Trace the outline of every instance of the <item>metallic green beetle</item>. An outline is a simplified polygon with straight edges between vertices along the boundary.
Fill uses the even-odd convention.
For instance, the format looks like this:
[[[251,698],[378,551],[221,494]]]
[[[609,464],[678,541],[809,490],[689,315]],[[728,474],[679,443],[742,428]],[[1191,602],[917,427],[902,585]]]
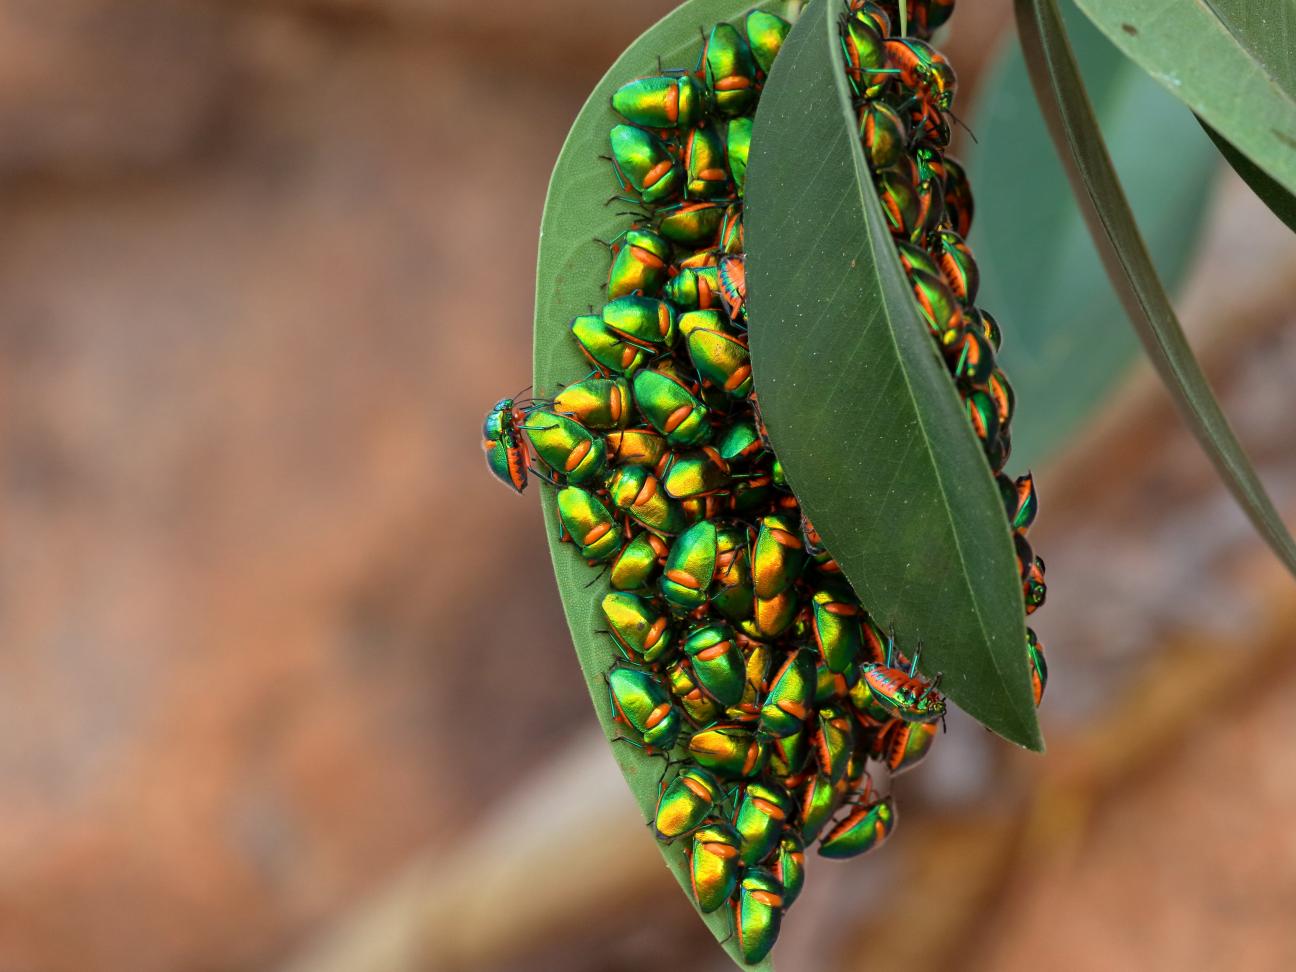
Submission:
[[[745,252],[745,240],[743,218],[743,210],[741,204],[734,204],[727,208],[725,218],[721,226],[718,249],[725,254],[741,254]]]
[[[813,842],[840,805],[845,796],[847,786],[843,780],[835,783],[819,772],[806,782],[801,792],[800,805],[800,818],[802,822],[801,836],[807,844]]]
[[[1010,527],[1015,531],[1027,531],[1033,523],[1038,513],[1038,498],[1035,488],[1032,474],[1029,473],[1013,481],[1002,475],[997,478],[1009,517]]]
[[[673,453],[662,475],[662,485],[667,495],[680,500],[692,499],[726,491],[731,482],[729,466],[716,449],[704,445],[702,449],[679,453]]]
[[[744,340],[716,330],[696,326],[690,332],[687,339],[688,352],[699,376],[731,397],[744,398],[750,393],[752,386],[752,370],[750,360],[750,353]]]
[[[803,541],[797,525],[787,516],[773,514],[762,518],[752,551],[752,573],[757,597],[765,599],[775,598],[789,588],[800,575],[806,560]]]
[[[725,144],[729,168],[737,194],[741,199],[745,190],[745,177],[749,158],[753,121],[752,117],[739,117],[730,120],[726,129]]]
[[[658,211],[656,215],[657,232],[663,237],[675,243],[687,246],[709,246],[715,243],[724,220],[725,208],[721,203],[701,201],[689,201]]]
[[[623,540],[614,517],[604,504],[591,492],[576,486],[570,486],[559,490],[557,498],[558,514],[564,529],[580,548],[581,556],[592,563],[606,561],[615,555],[621,548]]]
[[[1040,705],[1047,685],[1048,671],[1043,643],[1038,640],[1035,632],[1027,627],[1027,647],[1034,701],[1037,707]]]
[[[969,419],[974,432],[988,451],[998,437],[1000,429],[999,412],[994,400],[985,390],[974,389],[965,399]]]
[[[869,101],[859,111],[859,134],[867,156],[875,171],[886,169],[897,163],[905,151],[908,144],[908,131],[905,121],[894,108],[882,101]]]
[[[893,73],[888,69],[886,49],[882,35],[875,28],[875,24],[869,17],[858,12],[850,12],[843,18],[840,29],[842,49],[847,63],[846,72],[855,94],[863,99],[874,100],[884,90]]]
[[[643,369],[635,375],[633,385],[634,400],[639,410],[653,427],[664,435],[669,445],[675,447],[700,445],[708,440],[712,432],[707,407],[679,381],[657,369]]]
[[[844,779],[855,741],[853,722],[844,709],[834,706],[826,706],[819,710],[816,730],[813,739],[813,743],[821,774],[827,777],[831,783],[835,784]]]
[[[636,228],[625,231],[611,245],[612,260],[607,286],[609,299],[613,299],[635,293],[651,297],[660,293],[669,277],[670,245],[654,232]]]
[[[612,95],[612,108],[619,114],[635,125],[657,129],[672,129],[693,127],[705,113],[707,92],[694,76],[685,74],[647,77],[623,85]]]
[[[609,378],[596,378],[583,380],[569,385],[556,395],[553,401],[553,410],[574,419],[587,429],[602,431],[625,429],[632,417],[632,403],[629,383],[623,377]]]
[[[743,864],[749,867],[757,865],[766,859],[775,848],[795,807],[793,800],[782,786],[753,782],[744,786],[734,822],[740,838],[740,856]]]
[[[617,125],[611,131],[610,139],[614,169],[623,188],[635,190],[647,204],[660,203],[678,197],[683,188],[683,180],[680,167],[664,142],[652,133],[630,125]]]
[[[785,633],[796,619],[800,604],[795,588],[789,587],[773,597],[767,598],[756,596],[753,601],[753,614],[751,620],[740,626],[746,635],[757,640],[772,640]]]
[[[743,115],[752,107],[757,96],[757,64],[747,43],[736,28],[726,22],[714,26],[706,43],[703,55],[707,88],[718,113],[729,116]]]
[[[710,913],[724,905],[734,893],[737,887],[740,868],[737,832],[728,823],[712,819],[694,831],[690,856],[690,875],[692,890],[700,911]]]
[[[975,386],[986,384],[996,367],[996,359],[992,342],[983,331],[968,326],[958,336],[956,341],[948,346],[947,356],[955,355],[956,364],[953,369],[954,378]]]
[[[790,23],[777,15],[758,10],[754,10],[747,15],[745,28],[749,46],[758,68],[767,75],[790,29]]]
[[[669,553],[669,547],[661,538],[649,531],[641,531],[625,545],[612,563],[609,575],[610,586],[617,591],[644,591],[653,587]]]
[[[895,827],[896,813],[892,799],[889,795],[876,801],[856,807],[854,811],[833,826],[819,843],[818,852],[821,856],[832,859],[846,859],[864,854],[880,845],[890,834]]]
[[[964,332],[965,322],[962,305],[942,277],[930,274],[923,270],[916,268],[908,274],[914,294],[928,326],[938,343],[944,346],[951,346]]]
[[[790,735],[773,739],[770,744],[770,752],[768,764],[768,771],[772,778],[791,786],[791,778],[800,776],[805,768],[809,752],[808,733],[805,729],[800,729]]]
[[[703,825],[722,794],[719,783],[711,773],[698,767],[689,766],[682,769],[661,794],[654,819],[654,831],[659,841],[668,842],[689,834]]]
[[[683,269],[667,283],[664,289],[664,296],[680,311],[713,309],[720,306],[718,268],[713,266],[687,267]]]
[[[783,887],[784,891],[782,907],[784,911],[790,909],[803,888],[805,879],[805,866],[804,843],[794,829],[786,829],[779,841],[772,863],[772,871]]]
[[[689,659],[696,680],[705,693],[727,708],[741,702],[744,694],[746,670],[745,660],[728,626],[723,624],[709,624],[689,632],[682,645],[683,652]]]
[[[623,466],[616,471],[607,483],[609,494],[615,506],[628,514],[643,526],[662,536],[673,536],[681,532],[685,526],[684,514],[678,502],[669,498],[660,487],[658,479],[644,466]]]
[[[668,690],[653,673],[625,665],[617,665],[607,674],[610,702],[617,719],[638,737],[630,740],[653,750],[666,752],[674,747],[682,727],[682,720],[672,703]]]
[[[703,691],[698,683],[690,665],[683,658],[667,666],[667,679],[673,695],[689,720],[696,726],[708,725],[716,721],[723,713],[723,707]]]
[[[750,729],[738,724],[720,724],[700,730],[690,738],[687,751],[696,763],[726,779],[734,780],[754,777],[763,766],[767,754],[765,747]]]
[[[679,613],[693,611],[707,603],[716,568],[718,536],[715,522],[701,521],[690,527],[672,542],[659,585],[663,598]]]
[[[668,453],[667,445],[665,439],[652,429],[629,429],[622,431],[611,431],[606,436],[606,441],[609,463],[614,466],[623,465],[636,465],[655,470],[661,466]]]
[[[908,177],[893,167],[877,174],[876,181],[880,201],[891,233],[902,238],[909,238],[913,230],[918,224],[921,216],[920,203],[916,189]]]
[[[829,583],[815,591],[811,599],[811,622],[816,645],[829,670],[835,673],[844,673],[858,660],[863,643],[862,610],[850,591]]]
[[[678,338],[675,311],[667,301],[635,295],[628,295],[614,299],[605,305],[601,313],[602,320],[612,331],[631,343],[655,353],[666,347],[672,347]]]
[[[721,431],[716,443],[716,448],[722,459],[730,463],[750,460],[764,450],[765,446],[756,428],[754,421],[749,418],[739,418]]]
[[[647,351],[631,343],[610,329],[599,315],[582,315],[573,319],[570,328],[583,354],[602,372],[629,375],[641,368],[648,358]]]
[[[605,595],[601,602],[602,612],[609,625],[609,633],[626,656],[635,661],[652,664],[664,659],[674,648],[669,617],[650,600],[631,593],[614,591]]]
[[[966,304],[972,304],[975,300],[979,287],[979,270],[970,249],[961,236],[951,230],[941,230],[935,233],[938,247],[937,259],[942,274],[955,295]]]
[[[696,200],[710,200],[732,196],[730,175],[726,167],[726,150],[724,140],[716,130],[709,125],[691,130],[684,142],[685,198]]]
[[[810,715],[813,702],[816,675],[813,655],[807,651],[797,651],[788,656],[771,680],[770,687],[761,706],[758,732],[770,738],[783,738],[799,732]]]
[[[602,474],[606,466],[606,448],[602,438],[567,416],[552,412],[532,414],[521,428],[535,453],[542,462],[573,484],[583,484]]]
[[[768,955],[778,937],[784,905],[783,888],[773,873],[765,868],[751,868],[746,871],[739,885],[735,907],[735,920],[740,950],[745,961],[753,964],[761,961]]]
[[[936,690],[940,681],[939,673],[930,683],[916,674],[921,645],[915,654],[907,672],[891,665],[895,655],[893,637],[888,642],[887,660],[883,663],[869,663],[860,667],[861,680],[867,682],[874,702],[888,710],[892,716],[906,722],[933,723],[943,719],[946,713],[946,703]]]
[[[930,751],[938,730],[934,723],[912,723],[897,720],[888,728],[879,741],[881,759],[889,767],[892,777],[906,771],[919,763]]]

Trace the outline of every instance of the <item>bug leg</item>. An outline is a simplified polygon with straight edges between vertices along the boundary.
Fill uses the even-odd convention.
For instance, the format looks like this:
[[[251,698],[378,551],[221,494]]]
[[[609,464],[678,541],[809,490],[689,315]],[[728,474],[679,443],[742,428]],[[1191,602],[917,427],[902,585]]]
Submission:
[[[609,566],[605,562],[599,572],[583,587],[587,590],[601,580],[609,570]]]

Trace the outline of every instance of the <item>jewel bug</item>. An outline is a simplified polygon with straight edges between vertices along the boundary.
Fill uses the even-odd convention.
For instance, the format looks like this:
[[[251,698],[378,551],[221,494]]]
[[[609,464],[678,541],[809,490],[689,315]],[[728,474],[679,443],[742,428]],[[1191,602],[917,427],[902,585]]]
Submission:
[[[721,301],[730,317],[735,320],[745,320],[746,290],[745,261],[742,255],[728,254],[720,259],[717,270]]]
[[[1024,596],[1027,616],[1038,610],[1046,602],[1047,588],[1045,581],[1045,565],[1043,560],[1036,555],[1030,563],[1024,583]]]
[[[656,229],[660,236],[674,243],[686,246],[710,246],[716,243],[726,208],[718,202],[688,201],[658,211],[655,216]]]
[[[933,722],[943,719],[947,705],[936,690],[940,680],[939,675],[930,683],[916,675],[919,652],[915,652],[914,658],[907,672],[891,666],[894,658],[894,637],[888,639],[888,654],[885,663],[869,663],[862,666],[860,672],[861,679],[867,682],[874,701],[896,717],[908,722]]]
[[[724,140],[717,131],[708,125],[690,131],[684,143],[685,195],[686,199],[707,200],[731,196],[731,187],[729,173],[726,167],[726,148]]]
[[[852,721],[843,710],[835,706],[825,706],[819,710],[812,743],[821,774],[834,784],[843,779],[854,745],[854,730]]]
[[[828,669],[835,673],[844,673],[857,661],[863,644],[862,610],[848,588],[830,583],[820,587],[811,597],[811,624],[816,645]]]
[[[659,584],[662,597],[679,613],[692,611],[706,604],[715,570],[717,554],[717,527],[712,521],[703,521],[690,526],[672,542]]]
[[[962,307],[960,302],[942,277],[932,275],[916,267],[908,275],[921,313],[938,344],[947,347],[954,345],[966,330]]]
[[[527,423],[519,426],[535,455],[547,466],[573,484],[584,484],[602,474],[606,466],[606,448],[602,438],[573,419],[552,411],[534,412],[528,416]]]
[[[771,640],[779,637],[794,623],[800,605],[795,589],[789,588],[770,598],[763,598],[758,595],[753,599],[753,613],[751,619],[742,623],[741,628],[751,637],[758,640]]]
[[[668,496],[680,500],[688,500],[724,491],[730,483],[730,473],[728,463],[722,458],[717,450],[709,446],[705,446],[700,449],[682,453],[673,453],[661,477],[663,488]]]
[[[719,783],[711,773],[699,767],[685,766],[664,789],[659,799],[653,822],[655,834],[659,841],[670,842],[691,833],[703,825],[722,795]]]
[[[802,838],[808,844],[817,839],[820,832],[838,808],[845,796],[846,788],[844,781],[833,782],[821,773],[817,773],[804,784],[800,795],[799,806]]]
[[[649,356],[645,351],[611,330],[599,315],[581,315],[571,320],[571,330],[582,352],[601,372],[630,375],[643,366]]]
[[[728,902],[736,890],[741,869],[739,858],[739,836],[730,824],[718,820],[710,820],[693,832],[691,849],[689,857],[691,889],[700,911],[704,913],[713,912]]]
[[[985,448],[989,449],[999,434],[999,414],[993,398],[986,392],[980,389],[974,389],[967,395],[965,400],[968,415],[974,432]]]
[[[750,353],[744,340],[715,329],[695,326],[689,333],[686,342],[690,358],[699,375],[703,380],[720,389],[728,396],[743,398],[750,392],[752,384],[752,371],[750,361]]]
[[[767,688],[769,672],[773,662],[774,650],[769,644],[751,640],[740,634],[737,639],[745,658],[745,681],[742,700],[738,703],[726,709],[725,715],[727,719],[745,726],[754,723],[758,720],[761,700]]]
[[[877,3],[866,0],[852,0],[848,5],[848,10],[851,16],[859,18],[881,36],[886,37],[892,33],[892,21],[887,9]]]
[[[717,111],[724,115],[733,116],[745,114],[756,99],[757,64],[747,43],[736,28],[725,22],[713,27],[703,52],[706,84]]]
[[[649,531],[640,531],[620,551],[613,560],[609,574],[609,584],[616,591],[644,591],[652,587],[664,565],[670,549],[660,537]]]
[[[663,141],[652,133],[636,127],[622,124],[614,127],[610,135],[613,164],[617,178],[623,188],[633,190],[648,204],[660,203],[678,197],[683,188],[683,180],[680,166]]]
[[[756,595],[760,598],[773,598],[787,590],[799,577],[806,561],[803,542],[796,527],[787,517],[780,515],[769,515],[760,520],[751,555],[752,573]]]
[[[743,698],[746,672],[745,660],[734,639],[732,631],[725,624],[709,624],[692,630],[685,638],[681,648],[690,662],[696,681],[703,691],[725,707],[737,705]]]
[[[808,740],[809,732],[802,728],[786,736],[773,738],[769,744],[768,771],[773,778],[791,787],[806,767],[810,749]]]
[[[875,171],[889,168],[899,161],[906,149],[908,137],[907,125],[902,117],[894,108],[882,101],[869,101],[859,110],[859,134],[867,156]]]
[[[487,414],[483,427],[483,446],[486,453],[488,467],[495,477],[519,493],[523,492],[528,482],[529,455],[518,431],[518,426],[524,419],[525,413],[512,398],[505,398],[497,402]]]
[[[666,670],[667,680],[674,697],[690,722],[696,726],[708,725],[716,721],[723,713],[723,707],[702,690],[691,667],[683,658],[669,665]]]
[[[938,250],[937,260],[942,274],[946,282],[957,297],[967,305],[974,302],[979,286],[979,271],[971,252],[963,238],[951,230],[940,230],[936,235]]]
[[[576,486],[568,486],[558,491],[557,504],[559,517],[565,530],[579,546],[581,556],[591,563],[606,561],[616,555],[622,547],[623,538],[617,530],[616,520],[608,509],[593,493]]]
[[[609,378],[594,377],[567,386],[554,397],[552,410],[575,420],[587,429],[598,431],[606,431],[624,429],[632,418],[632,406],[628,381],[621,377]]]
[[[810,717],[814,694],[816,676],[813,655],[807,651],[796,651],[788,656],[771,679],[769,690],[761,705],[758,732],[767,737],[780,738],[789,736],[801,730]]]
[[[683,511],[677,501],[671,499],[661,490],[658,479],[643,466],[623,466],[617,470],[609,480],[607,486],[610,497],[615,506],[626,513],[643,526],[662,536],[673,536],[681,532],[685,526]]]
[[[767,74],[785,39],[790,29],[790,23],[777,15],[755,9],[746,16],[745,29],[749,48],[758,68],[763,74]]]
[[[722,224],[719,237],[718,248],[725,254],[742,254],[745,249],[745,242],[743,226],[743,211],[741,205],[732,205],[727,208]]]
[[[745,177],[749,157],[753,120],[749,117],[730,118],[726,128],[725,139],[726,154],[729,170],[733,180],[736,195],[741,198],[745,189]]]
[[[684,311],[714,308],[720,306],[718,268],[714,266],[706,267],[685,267],[665,285],[664,295],[678,310]]]
[[[968,178],[960,162],[948,155],[944,155],[945,174],[944,181],[946,213],[955,232],[965,239],[969,236],[974,214],[974,202]]]
[[[880,757],[890,770],[893,776],[911,769],[925,758],[935,740],[937,729],[935,723],[915,723],[898,720],[890,725],[880,738]]]
[[[1014,413],[1015,407],[1015,393],[1005,374],[997,368],[986,381],[986,390],[995,404],[1000,428],[1007,428]]]
[[[716,573],[715,577],[716,591],[711,602],[714,608],[730,622],[739,623],[752,617],[753,593],[749,563],[748,546],[745,532],[730,528],[722,528],[718,534]]]
[[[701,83],[692,74],[662,75],[639,79],[621,86],[612,96],[612,109],[633,124],[644,128],[665,129],[688,128],[696,124],[705,114],[707,93]]]
[[[839,30],[842,50],[846,60],[846,72],[855,94],[863,99],[875,100],[885,87],[893,72],[888,66],[884,35],[877,31],[874,19],[861,11],[850,11],[843,17]]]
[[[984,331],[973,328],[965,328],[959,332],[957,339],[947,345],[946,356],[956,361],[952,369],[953,377],[957,380],[973,386],[983,386],[988,382],[996,367],[996,358],[991,341],[985,335]],[[997,406],[994,413],[998,415]]]
[[[669,617],[652,600],[630,593],[613,591],[603,597],[600,607],[609,628],[609,633],[626,657],[637,662],[654,664],[665,659],[674,648]]]
[[[765,868],[748,868],[739,883],[735,905],[735,921],[740,950],[745,961],[752,964],[762,961],[769,953],[778,937],[784,903],[782,886],[772,872]]]
[[[1032,474],[1028,473],[1014,480],[1000,474],[996,479],[1005,507],[1011,529],[1015,532],[1027,533],[1038,513],[1038,498],[1035,488]]]
[[[920,203],[915,186],[904,174],[893,168],[878,173],[875,181],[883,211],[888,223],[888,227],[892,235],[908,239],[918,225],[921,214]]]
[[[688,743],[688,752],[696,763],[726,779],[740,779],[754,777],[763,766],[766,756],[765,746],[749,728],[734,724],[719,724],[700,730],[693,734]]]
[[[701,445],[710,437],[712,429],[708,421],[708,408],[679,381],[666,374],[660,369],[642,369],[635,374],[633,381],[633,397],[638,409],[653,427],[664,435],[668,444],[675,447]]]
[[[682,720],[672,704],[668,690],[654,673],[619,663],[611,669],[606,676],[610,701],[616,720],[634,733],[636,737],[629,740],[652,750],[667,752],[675,746],[682,726]]]
[[[795,805],[791,797],[783,787],[759,782],[752,782],[742,788],[735,817],[735,826],[740,838],[740,859],[745,866],[751,867],[763,862],[775,848]]]
[[[820,840],[817,850],[820,856],[832,859],[846,859],[862,855],[876,848],[890,835],[896,824],[896,812],[890,795],[856,806],[852,812],[835,824]]]
[[[929,103],[941,111],[950,110],[957,90],[957,76],[945,57],[925,42],[914,38],[902,38],[892,37],[885,40],[886,59],[888,66],[899,71],[899,81],[907,88],[914,91],[922,101]]]
[[[639,465],[655,471],[661,468],[668,455],[668,449],[664,438],[653,429],[630,429],[610,432],[605,437],[609,465]]]
[[[659,294],[669,277],[670,247],[666,240],[655,233],[642,229],[630,229],[621,234],[609,247],[612,257],[607,286],[609,300],[635,293],[651,297]]]
[[[981,308],[969,308],[967,314],[969,328],[980,332],[985,336],[996,353],[1000,350],[1002,343],[1002,331],[997,321],[991,313]]]
[[[1033,694],[1035,705],[1039,706],[1042,700],[1048,679],[1048,669],[1045,657],[1044,647],[1032,629],[1027,628],[1027,648]]]
[[[805,877],[805,864],[804,843],[794,829],[788,828],[781,834],[770,868],[783,887],[783,911],[789,909],[798,897],[804,885]]]
[[[672,347],[678,338],[675,311],[668,301],[636,295],[626,295],[611,300],[603,308],[600,316],[609,329],[631,343],[655,353],[665,347]]]

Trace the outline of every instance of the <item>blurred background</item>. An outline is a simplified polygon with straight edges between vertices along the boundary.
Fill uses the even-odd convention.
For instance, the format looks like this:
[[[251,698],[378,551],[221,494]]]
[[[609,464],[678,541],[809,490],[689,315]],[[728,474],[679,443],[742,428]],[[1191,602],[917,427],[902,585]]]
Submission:
[[[528,384],[536,234],[549,171],[573,116],[607,65],[673,1],[556,0],[512,7],[442,0],[0,0],[0,777],[0,971],[5,972],[639,972],[730,968],[665,869],[598,734],[557,601],[535,496],[518,499],[489,480],[480,453],[480,417],[493,401]],[[1036,309],[996,310],[1008,339],[1048,322],[1073,348],[1043,371],[1009,361],[1017,385],[1051,383],[1076,398],[1066,436],[1038,434],[1029,447],[1044,506],[1031,540],[1049,564],[1050,602],[1032,621],[1050,650],[1046,758],[1015,751],[960,717],[921,769],[900,779],[902,827],[878,854],[849,866],[816,861],[774,957],[788,971],[939,967],[969,970],[1296,969],[1296,588],[1248,527],[1126,337],[1118,311],[1087,309],[1045,287]],[[1296,509],[1296,239],[1213,160],[1149,214],[1181,255],[1178,305],[1233,421],[1290,525]],[[963,105],[1005,72],[998,53],[1012,34],[1007,0],[981,0],[961,8],[943,45],[960,72]],[[1029,94],[1019,86],[989,100],[959,154],[991,151],[985,132],[1008,119],[996,144],[1032,170]],[[1173,102],[1127,104],[1124,154],[1165,182],[1188,171],[1187,155],[1148,133]],[[973,239],[1008,305],[1039,279],[1102,295],[1075,265],[1027,248],[1025,272]],[[1052,188],[1059,221],[1038,231],[1082,241],[1069,197]],[[1097,360],[1100,377],[1076,392],[1066,381]]]

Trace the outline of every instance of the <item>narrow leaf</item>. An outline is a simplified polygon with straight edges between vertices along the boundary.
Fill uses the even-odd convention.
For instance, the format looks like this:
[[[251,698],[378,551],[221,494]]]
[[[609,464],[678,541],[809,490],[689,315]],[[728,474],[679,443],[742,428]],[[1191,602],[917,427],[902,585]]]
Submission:
[[[1206,132],[1233,169],[1282,222],[1296,233],[1296,195],[1286,189],[1243,155],[1218,132],[1205,122],[1198,119]]]
[[[970,240],[981,272],[980,301],[1009,326],[999,358],[1025,406],[1013,422],[1013,460],[1023,469],[1035,468],[1061,448],[1113,391],[1138,357],[1139,346],[1070,192],[1065,171],[1053,152],[1045,122],[1032,95],[1020,46],[1010,36],[980,93],[970,120],[979,142],[968,147],[966,161],[978,208]],[[1161,274],[1173,292],[1184,279],[1205,222],[1211,191],[1220,169],[1218,154],[1190,112],[1123,55],[1067,0],[1061,5],[1075,53],[1089,84],[1094,108]]]
[[[1227,139],[1238,151],[1290,192],[1296,192],[1296,57],[1291,46],[1296,35],[1296,4],[1287,0],[1182,0],[1076,0],[1081,10],[1129,57]]]
[[[700,29],[721,21],[733,21],[755,6],[779,12],[783,5],[773,2],[754,4],[749,0],[689,0],[637,39],[604,76],[580,112],[568,136],[551,177],[541,225],[534,332],[534,394],[544,396],[589,373],[589,365],[578,351],[567,327],[572,318],[604,303],[609,260],[606,249],[595,240],[610,240],[630,225],[625,203],[604,204],[620,191],[606,156],[610,129],[620,121],[610,108],[611,93],[627,81],[657,73],[661,67],[696,69],[702,46]],[[610,740],[618,735],[603,676],[618,657],[610,638],[598,630],[605,626],[597,605],[608,588],[596,570],[586,565],[572,546],[560,543],[555,492],[543,489],[542,500],[555,574],[576,651],[599,720]],[[611,749],[646,820],[655,812],[663,764],[629,745],[617,742]],[[702,918],[735,961],[740,963],[728,910],[724,909]],[[685,840],[670,846],[659,845],[671,870],[692,902],[685,856]],[[768,961],[745,969],[773,969]],[[520,658],[536,647],[519,645]],[[644,840],[654,840],[645,828]]]
[[[1296,575],[1296,547],[1220,408],[1185,337],[1169,299],[1155,271],[1099,131],[1055,0],[1015,0],[1017,23],[1033,85],[1059,154],[1067,167],[1074,192],[1112,280],[1148,354],[1193,431],[1256,528],[1291,571]]]
[[[894,624],[902,641],[923,640],[922,669],[945,674],[942,688],[967,712],[1007,738],[1029,748],[1042,749],[1024,654],[1023,602],[1010,535],[996,487],[952,382],[919,315],[896,253],[859,143],[838,42],[838,3],[816,0],[794,28],[768,80],[753,135],[747,186],[747,243],[751,349],[757,391],[775,449],[797,496],[869,611],[884,625]]]

